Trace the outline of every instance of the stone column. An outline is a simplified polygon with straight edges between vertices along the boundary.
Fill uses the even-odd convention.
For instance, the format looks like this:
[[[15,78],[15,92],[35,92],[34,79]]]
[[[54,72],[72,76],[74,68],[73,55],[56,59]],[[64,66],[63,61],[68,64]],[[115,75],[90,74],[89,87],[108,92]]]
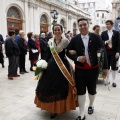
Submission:
[[[71,30],[69,31],[73,32],[72,26],[74,25],[71,23],[71,19],[72,19],[71,15],[68,15],[68,19],[67,30]]]
[[[29,19],[28,17],[29,28],[29,32],[34,32],[34,27],[33,23],[34,25],[33,21],[34,23],[33,12],[33,3],[29,2],[28,5],[29,8],[28,9]]]
[[[29,13],[28,2],[25,1],[24,6],[24,8],[25,20],[23,20],[23,30],[24,30],[26,34],[29,32],[29,21],[28,23],[29,19]],[[27,38],[27,34],[26,36]]]
[[[33,22],[34,32],[35,34],[39,34],[40,32],[40,22],[39,13],[38,6],[34,4],[33,11]]]
[[[4,39],[5,39],[7,34],[8,34],[7,31],[7,12],[9,11],[6,11],[6,7],[3,5],[6,5],[6,1],[5,0],[1,0],[3,1],[0,1],[0,34],[2,34]]]
[[[114,2],[112,4],[112,20],[115,21],[116,17],[116,10],[117,12],[116,7],[117,9],[117,4],[118,3]]]

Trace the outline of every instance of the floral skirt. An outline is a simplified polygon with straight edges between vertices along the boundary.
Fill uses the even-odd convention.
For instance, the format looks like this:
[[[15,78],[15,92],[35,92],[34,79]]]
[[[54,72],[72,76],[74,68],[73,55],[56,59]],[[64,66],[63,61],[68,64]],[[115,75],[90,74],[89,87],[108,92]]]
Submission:
[[[46,110],[52,113],[57,113],[58,114],[70,111],[71,110],[76,110],[76,108],[78,105],[77,100],[74,95],[73,92],[73,88],[69,83],[69,92],[67,97],[68,98],[64,100],[60,100],[55,102],[51,102],[47,103],[43,102],[40,101],[36,95],[34,102],[35,103],[37,107],[41,108],[42,110]]]

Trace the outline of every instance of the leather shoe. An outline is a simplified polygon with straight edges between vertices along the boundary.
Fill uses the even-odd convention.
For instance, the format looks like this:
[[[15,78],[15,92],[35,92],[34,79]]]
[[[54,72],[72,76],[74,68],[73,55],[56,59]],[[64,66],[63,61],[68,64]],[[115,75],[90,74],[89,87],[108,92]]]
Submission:
[[[20,74],[24,74],[24,72],[20,72]]]
[[[81,119],[81,116],[79,116],[75,119],[78,120],[85,120],[86,119],[85,116]]]
[[[88,114],[93,114],[94,110],[94,107],[89,106],[88,109]]]
[[[3,69],[5,67],[3,63],[2,66]]]
[[[27,71],[22,71],[25,73],[30,73]]]
[[[55,113],[56,114],[51,113],[50,118],[53,119],[55,118],[57,114]]]
[[[32,67],[31,69],[30,67],[30,71],[33,71]]]
[[[8,76],[9,81],[10,80],[13,80],[13,76]]]
[[[17,74],[12,77],[19,77],[21,76]]]
[[[114,87],[116,87],[117,86],[115,82],[113,82],[112,85]]]

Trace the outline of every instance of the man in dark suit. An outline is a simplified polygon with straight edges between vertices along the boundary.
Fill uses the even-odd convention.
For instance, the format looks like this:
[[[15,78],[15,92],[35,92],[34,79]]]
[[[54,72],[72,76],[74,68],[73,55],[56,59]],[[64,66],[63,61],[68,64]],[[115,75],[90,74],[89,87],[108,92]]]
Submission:
[[[26,71],[25,64],[25,58],[27,53],[28,47],[27,48],[27,43],[24,37],[25,35],[24,31],[22,30],[20,30],[19,33],[20,37],[17,42],[17,43],[19,47],[20,52],[19,59],[19,60],[20,74],[29,73]]]
[[[6,55],[8,58],[9,63],[8,68],[8,79],[13,80],[13,77],[19,77],[21,76],[17,74],[17,71],[19,63],[19,55],[20,53],[19,48],[17,44],[17,43],[14,42],[15,34],[16,33],[12,30],[10,30],[9,33],[9,39],[8,37],[5,43],[5,49]]]
[[[87,89],[89,94],[89,98],[90,102],[88,109],[88,114],[92,114],[94,111],[93,103],[95,98],[96,90],[96,80],[97,82],[99,72],[98,67],[99,67],[98,63],[97,52],[99,49],[103,49],[104,53],[104,60],[103,69],[103,73],[106,77],[108,67],[107,66],[107,60],[105,50],[101,39],[99,35],[93,33],[89,33],[89,24],[87,19],[83,18],[82,18],[78,20],[78,23],[80,34],[79,34],[72,38],[70,44],[69,42],[68,48],[66,54],[70,59],[74,60],[75,66],[75,79],[77,91],[79,107],[80,109],[80,116],[75,120],[85,120],[85,114],[84,109],[85,111],[86,92],[86,87]]]
[[[106,26],[107,30],[103,32],[102,31],[101,37],[104,42],[107,54],[108,64],[108,69],[110,69],[110,65],[111,66],[112,74],[112,86],[115,87],[116,87],[116,72],[118,68],[117,64],[116,66],[119,57],[120,49],[120,36],[119,32],[112,29],[113,27],[113,22],[111,20],[107,20],[106,22]],[[109,72],[111,71],[109,71],[107,77],[109,83],[110,83],[109,78]]]

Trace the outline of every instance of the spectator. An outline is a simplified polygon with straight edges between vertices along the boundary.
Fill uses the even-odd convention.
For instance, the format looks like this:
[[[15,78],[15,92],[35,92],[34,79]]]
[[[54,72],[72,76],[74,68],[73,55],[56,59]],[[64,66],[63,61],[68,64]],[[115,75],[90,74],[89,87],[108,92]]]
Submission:
[[[28,73],[25,68],[25,59],[27,52],[28,47],[27,46],[26,41],[24,37],[25,35],[24,31],[21,30],[19,33],[20,37],[17,42],[18,45],[20,50],[19,60],[20,74]]]
[[[19,64],[18,60],[19,62],[19,55],[20,53],[19,48],[17,44],[17,43],[14,42],[15,34],[15,32],[11,30],[10,32],[9,30],[9,38],[7,38],[5,45],[6,57],[7,55],[9,63],[8,68],[8,79],[13,80],[13,77],[19,77],[21,76],[17,74],[17,71]]]
[[[50,32],[46,35],[48,36],[46,38],[48,42],[50,38],[51,39],[53,36],[52,32]]]
[[[39,35],[35,34],[34,37],[35,42],[37,47],[38,47],[38,52],[36,53],[37,55],[37,61],[40,53],[40,46]]]
[[[93,28],[94,33],[99,34],[100,32],[100,26],[99,25],[95,25]]]
[[[41,59],[47,59],[48,55],[48,51],[47,53],[48,49],[49,49],[47,40],[45,38],[45,33],[41,33],[40,47],[41,49]]]
[[[33,68],[34,62],[36,62],[38,59],[38,48],[33,37],[34,37],[32,32],[30,32],[26,35],[28,36],[28,40],[29,52],[29,59],[31,64],[30,71],[33,71],[32,66]]]

